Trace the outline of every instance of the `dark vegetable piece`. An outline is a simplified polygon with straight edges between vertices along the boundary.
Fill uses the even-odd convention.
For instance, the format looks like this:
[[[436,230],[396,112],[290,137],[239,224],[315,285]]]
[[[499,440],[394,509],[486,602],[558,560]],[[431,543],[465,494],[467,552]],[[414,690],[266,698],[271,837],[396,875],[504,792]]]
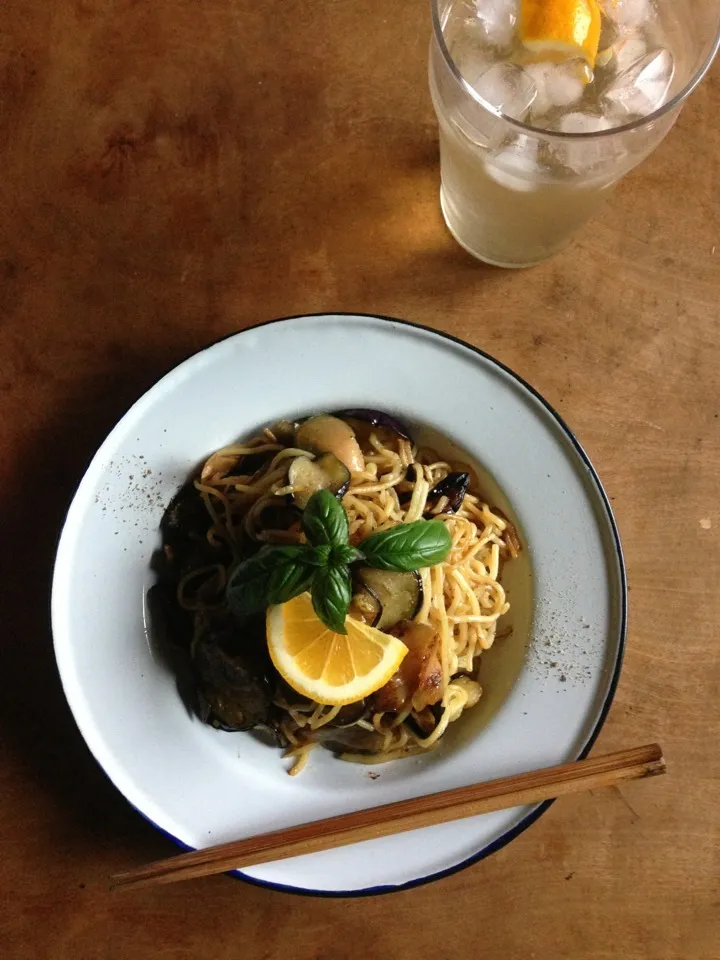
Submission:
[[[217,547],[208,542],[207,533],[211,520],[201,496],[191,481],[180,489],[170,502],[160,522],[160,528],[164,552],[164,556],[157,569],[161,579],[172,578],[175,582],[184,574],[192,570],[215,563],[223,563],[232,559],[230,550],[228,546]]]
[[[333,720],[325,726],[339,728],[354,725],[358,720],[363,719],[369,715],[369,708],[363,699],[343,706]]]
[[[293,688],[278,674],[276,674],[274,692],[274,698],[285,706],[294,708],[307,707],[315,702],[301,694]]]
[[[425,511],[425,515],[431,514],[443,496],[448,500],[442,512],[450,514],[455,513],[459,510],[462,504],[470,483],[470,475],[465,472],[455,472],[449,474],[432,488],[428,495]]]
[[[401,422],[392,416],[384,412],[376,410],[364,408],[353,408],[334,412],[334,416],[344,419],[346,418],[359,420],[368,423],[372,426],[384,427],[394,432],[403,439],[410,441],[412,439],[408,430]]]
[[[412,711],[404,722],[419,736],[426,737],[433,732],[438,722],[438,717],[433,713],[432,709],[428,707],[418,713]]]
[[[336,753],[341,753],[348,751],[371,754],[381,752],[384,744],[384,736],[373,730],[369,731],[355,725],[337,727],[327,724],[315,731],[314,737],[328,749]]]
[[[198,712],[202,721],[227,731],[247,730],[259,725],[271,725],[271,684],[268,676],[272,669],[262,641],[264,631],[262,618],[248,622],[244,629],[236,626],[226,616],[204,614],[192,649],[191,666],[197,684]]]
[[[342,497],[347,490],[350,482],[350,473],[346,466],[333,454],[326,454],[315,460],[302,456],[298,456],[292,461],[288,473],[289,484],[293,486],[293,496],[296,503],[301,509],[305,508],[311,496],[321,490],[328,489],[337,497]]]
[[[226,731],[248,730],[267,721],[270,704],[265,688],[245,661],[239,657],[231,657],[215,644],[201,642],[196,645],[193,663],[198,683],[199,713],[203,721]]]
[[[193,636],[193,621],[191,613],[181,608],[177,601],[177,593],[175,583],[157,582],[149,589],[147,595],[147,601],[153,637],[162,647],[174,645],[188,650]]]
[[[300,509],[293,503],[269,503],[262,508],[260,512],[261,522],[261,527],[263,531],[271,530],[286,531],[294,527],[299,524],[302,516]]]
[[[179,541],[192,540],[206,538],[206,533],[210,523],[210,519],[204,503],[193,483],[189,482],[182,486],[169,503],[160,522],[160,526],[163,542],[173,547]]]
[[[355,575],[362,591],[375,600],[378,608],[375,620],[370,624],[380,630],[385,630],[404,620],[412,620],[421,607],[423,595],[421,578],[417,571],[400,572],[362,567],[356,571]]]
[[[238,474],[252,476],[268,464],[275,454],[270,451],[259,453],[253,453],[242,455],[239,459],[236,465],[235,470]]]

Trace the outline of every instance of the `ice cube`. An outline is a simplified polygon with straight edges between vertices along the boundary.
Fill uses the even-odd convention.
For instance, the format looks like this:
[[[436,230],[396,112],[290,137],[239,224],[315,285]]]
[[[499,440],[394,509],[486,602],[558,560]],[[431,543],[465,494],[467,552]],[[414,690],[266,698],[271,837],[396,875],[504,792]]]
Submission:
[[[491,155],[486,162],[486,170],[490,177],[503,187],[518,192],[530,192],[538,189],[542,172],[537,159],[539,147],[539,140],[521,134],[516,140],[501,150]]]
[[[494,64],[487,56],[487,51],[479,51],[475,49],[471,51],[462,51],[468,54],[462,57],[455,54],[456,58],[456,63],[464,79],[475,89],[479,89],[479,85],[483,76]]]
[[[622,28],[635,27],[647,23],[653,19],[654,13],[651,0],[600,0],[600,6],[603,14],[613,23]]]
[[[490,45],[502,48],[507,47],[513,42],[518,10],[518,0],[475,0],[477,18],[485,37]]]
[[[537,96],[537,90],[532,80],[522,68],[516,65],[507,63],[495,63],[477,77],[472,84],[477,93],[492,106],[513,119],[522,120]]]
[[[648,47],[642,35],[636,32],[632,32],[623,38],[617,41],[613,47],[614,63],[615,72],[621,72],[627,69],[639,60],[646,55]]]
[[[674,59],[669,50],[663,49],[649,52],[619,74],[615,75],[604,92],[605,100],[613,107],[621,108],[626,114],[646,116],[658,109],[665,101],[674,73]]]
[[[554,152],[560,162],[570,169],[577,173],[586,174],[601,163],[604,156],[612,156],[604,149],[602,139],[579,139],[563,141],[556,144]],[[557,126],[563,133],[578,134],[592,134],[612,128],[612,123],[608,118],[595,114],[575,112],[562,116]]]
[[[576,103],[582,98],[588,78],[584,73],[587,68],[578,63],[557,64],[543,62],[526,65],[523,69],[533,82],[537,90],[537,96],[533,104],[533,115],[544,116],[554,107],[566,107]]]
[[[559,128],[563,133],[582,134],[588,134],[606,130],[610,128],[612,124],[610,120],[602,116],[577,112],[564,115],[559,122]]]

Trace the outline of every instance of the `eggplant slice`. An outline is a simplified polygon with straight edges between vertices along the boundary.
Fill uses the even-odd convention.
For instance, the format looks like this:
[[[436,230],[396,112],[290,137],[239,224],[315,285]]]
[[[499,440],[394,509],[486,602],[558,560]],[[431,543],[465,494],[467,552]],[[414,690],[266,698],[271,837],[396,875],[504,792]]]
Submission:
[[[195,638],[191,650],[191,667],[196,683],[199,717],[204,722],[226,731],[247,730],[259,725],[275,728],[276,724],[273,716],[272,691],[274,684],[274,671],[267,652],[264,621],[262,617],[249,618],[243,625],[237,624],[227,612],[204,611],[197,614],[198,620]]]
[[[422,579],[417,571],[405,572],[388,571],[365,567],[360,567],[354,572],[357,586],[352,605],[362,613],[374,611],[374,620],[363,615],[362,619],[381,630],[386,630],[405,620],[412,620],[421,607],[423,599]]]
[[[385,737],[374,730],[367,730],[362,727],[354,725],[343,727],[333,727],[329,723],[315,731],[314,738],[328,749],[338,755],[348,751],[365,754],[374,754],[382,752]]]
[[[383,427],[390,430],[405,440],[411,441],[412,439],[408,430],[405,425],[392,416],[384,412],[376,410],[364,408],[353,408],[334,412],[334,416],[340,418],[345,419],[345,418],[358,420],[369,424],[375,427]]]
[[[210,543],[207,538],[207,532],[211,524],[211,519],[203,500],[193,483],[189,482],[180,488],[167,507],[160,522],[163,549],[152,562],[161,582],[171,585],[173,591],[183,575],[201,567],[218,563],[229,563],[232,558],[232,552],[227,544],[217,545]]]
[[[348,489],[350,481],[350,473],[347,467],[333,454],[326,454],[314,460],[303,456],[296,457],[292,462],[288,471],[288,480],[293,489],[293,495],[295,502],[300,509],[304,509],[312,495],[316,492],[326,489],[330,490],[337,498],[341,498]]]
[[[465,472],[452,472],[434,486],[428,494],[424,515],[432,514],[443,497],[447,498],[447,502],[443,508],[442,513],[453,514],[460,509],[470,484],[470,475]]]
[[[242,657],[230,656],[219,645],[199,641],[194,647],[193,666],[198,684],[197,691],[200,718],[206,723],[226,731],[243,731],[267,722],[271,704],[266,686]]]
[[[379,621],[382,615],[382,607],[380,602],[376,595],[362,583],[356,582],[348,613],[353,618],[374,627]]]

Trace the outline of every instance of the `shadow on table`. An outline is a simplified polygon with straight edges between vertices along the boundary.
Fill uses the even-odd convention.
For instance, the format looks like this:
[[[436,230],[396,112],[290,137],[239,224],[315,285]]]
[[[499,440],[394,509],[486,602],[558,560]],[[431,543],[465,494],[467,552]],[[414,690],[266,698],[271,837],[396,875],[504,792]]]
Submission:
[[[53,651],[50,621],[49,598],[55,550],[67,508],[88,462],[106,435],[135,399],[179,359],[176,343],[164,356],[120,356],[77,384],[39,431],[28,438],[19,460],[13,488],[5,490],[0,514],[3,542],[0,566],[3,588],[3,637],[0,652],[0,740],[11,756],[10,763],[41,793],[59,806],[66,839],[75,833],[95,843],[109,842],[107,838],[121,836],[124,847],[136,837],[147,855],[149,837],[155,836],[158,850],[162,848],[157,834],[137,816],[108,780],[87,749],[64,699]]]

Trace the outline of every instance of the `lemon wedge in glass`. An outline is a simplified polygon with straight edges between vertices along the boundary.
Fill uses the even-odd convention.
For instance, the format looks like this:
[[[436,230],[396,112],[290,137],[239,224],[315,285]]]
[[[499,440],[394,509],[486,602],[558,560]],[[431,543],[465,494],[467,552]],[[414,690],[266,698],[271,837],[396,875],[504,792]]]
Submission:
[[[518,32],[519,38],[525,48],[538,59],[556,62],[564,62],[579,58],[584,59],[590,67],[594,67],[599,45],[601,26],[601,12],[596,0],[521,0],[521,5]]]

